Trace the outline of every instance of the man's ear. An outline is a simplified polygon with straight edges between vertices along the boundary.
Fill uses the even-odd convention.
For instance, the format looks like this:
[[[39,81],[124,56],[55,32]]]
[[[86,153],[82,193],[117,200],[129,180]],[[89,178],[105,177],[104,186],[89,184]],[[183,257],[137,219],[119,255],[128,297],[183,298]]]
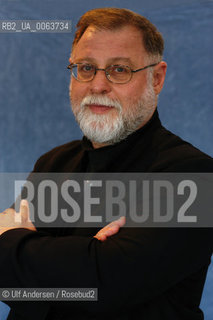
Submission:
[[[156,95],[158,95],[161,91],[163,87],[164,82],[166,74],[167,66],[166,62],[162,61],[159,64],[154,67],[153,80],[153,88],[155,92]]]

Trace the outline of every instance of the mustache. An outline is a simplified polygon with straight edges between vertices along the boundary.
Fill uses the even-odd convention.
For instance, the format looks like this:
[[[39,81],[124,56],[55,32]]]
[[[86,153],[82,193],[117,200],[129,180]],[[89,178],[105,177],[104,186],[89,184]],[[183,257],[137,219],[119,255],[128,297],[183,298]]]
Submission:
[[[118,100],[112,99],[106,96],[102,95],[89,95],[85,97],[84,97],[81,103],[81,108],[85,108],[87,105],[94,104],[106,106],[111,107],[113,107],[120,111],[122,110],[122,106],[120,102]]]

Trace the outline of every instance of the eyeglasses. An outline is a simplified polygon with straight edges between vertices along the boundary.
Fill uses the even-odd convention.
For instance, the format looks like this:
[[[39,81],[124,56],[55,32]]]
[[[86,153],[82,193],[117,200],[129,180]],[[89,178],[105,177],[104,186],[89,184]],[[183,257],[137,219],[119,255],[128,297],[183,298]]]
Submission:
[[[119,84],[124,84],[130,81],[132,77],[133,73],[135,73],[146,69],[152,67],[156,66],[159,62],[144,67],[136,70],[132,70],[129,66],[121,65],[111,65],[104,69],[98,68],[95,66],[91,64],[85,63],[79,63],[73,64],[71,63],[67,68],[71,70],[71,73],[73,77],[77,80],[81,82],[88,82],[93,80],[98,70],[100,71],[104,71],[107,79],[111,82]]]

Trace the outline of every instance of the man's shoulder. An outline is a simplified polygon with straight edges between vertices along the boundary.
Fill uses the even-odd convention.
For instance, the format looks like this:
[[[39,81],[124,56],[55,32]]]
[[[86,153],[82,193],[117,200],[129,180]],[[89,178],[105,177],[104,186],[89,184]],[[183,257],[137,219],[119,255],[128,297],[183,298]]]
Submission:
[[[213,158],[207,154],[203,152],[191,144],[163,127],[161,129],[161,134],[159,134],[157,139],[158,149],[158,158],[157,163],[159,167],[161,167],[162,171],[185,172],[213,172]]]
[[[60,162],[64,162],[65,160],[74,156],[77,154],[81,153],[82,149],[82,141],[80,140],[74,140],[74,141],[58,146],[50,150],[41,156],[40,157],[36,162],[35,166],[34,167],[34,171],[40,172],[38,171],[43,171],[48,170],[46,171],[53,170],[54,166],[58,167],[58,163]]]

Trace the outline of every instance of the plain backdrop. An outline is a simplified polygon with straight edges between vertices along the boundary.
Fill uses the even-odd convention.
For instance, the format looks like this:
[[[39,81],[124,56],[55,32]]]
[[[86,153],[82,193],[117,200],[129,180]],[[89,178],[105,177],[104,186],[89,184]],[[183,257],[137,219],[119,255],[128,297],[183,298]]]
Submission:
[[[159,105],[159,111],[162,122],[169,129],[205,152],[213,156],[212,142],[213,138],[213,112],[212,108],[213,94],[213,43],[212,39],[213,21],[213,1],[183,0],[127,0],[94,0],[88,1],[76,0],[0,0],[0,20],[67,19],[72,22],[72,33],[48,33],[44,34],[38,33],[19,34],[15,33],[0,33],[0,163],[0,172],[27,172],[31,171],[36,160],[43,153],[56,146],[75,139],[79,139],[82,135],[70,110],[68,88],[70,75],[67,69],[68,61],[75,25],[79,17],[88,9],[113,6],[131,9],[149,18],[163,34],[165,41],[165,52],[164,59],[168,64],[168,71],[164,89],[160,96]],[[211,264],[208,275],[201,306],[204,311],[206,320],[212,320],[213,308],[213,268]],[[9,308],[1,302],[0,307],[0,320],[6,319]]]

